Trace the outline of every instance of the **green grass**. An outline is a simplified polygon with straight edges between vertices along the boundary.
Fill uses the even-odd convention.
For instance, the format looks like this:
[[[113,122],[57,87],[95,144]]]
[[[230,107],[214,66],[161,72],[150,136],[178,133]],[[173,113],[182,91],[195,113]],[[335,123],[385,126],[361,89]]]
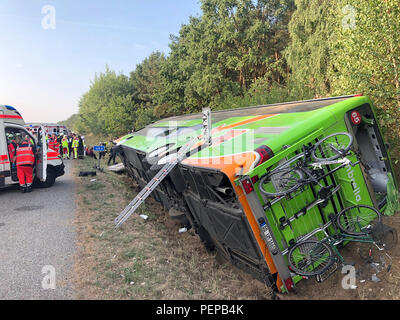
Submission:
[[[101,183],[97,182],[93,182],[93,183],[86,185],[86,189],[89,190],[94,191],[99,190],[105,188],[105,185]]]

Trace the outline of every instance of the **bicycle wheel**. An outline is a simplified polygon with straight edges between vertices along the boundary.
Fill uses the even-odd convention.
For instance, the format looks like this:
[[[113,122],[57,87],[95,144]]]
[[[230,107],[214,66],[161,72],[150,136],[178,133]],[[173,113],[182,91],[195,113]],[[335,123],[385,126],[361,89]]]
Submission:
[[[298,160],[302,159],[303,160],[305,156],[304,152],[299,154],[293,156],[293,157],[286,161],[278,165],[275,169],[276,170],[280,170],[285,169],[294,168],[297,166]]]
[[[348,153],[353,143],[353,136],[346,132],[341,132],[339,133],[332,134],[322,139],[316,143],[311,153],[312,157],[315,161],[330,161],[342,158]]]
[[[315,276],[321,274],[329,268],[336,260],[336,259],[330,246],[322,242],[315,240],[307,240],[297,244],[289,251],[288,258],[289,265],[292,270],[296,273],[303,276]]]
[[[373,207],[365,205],[357,205],[346,208],[338,214],[336,221],[337,225],[341,231],[350,235],[364,235],[371,234],[375,230],[379,229],[380,223],[381,225],[382,215],[378,210]]]
[[[383,233],[378,234],[380,237],[379,241],[378,241],[380,245],[382,245],[385,249],[390,251],[392,249],[397,245],[398,241],[398,235],[396,229],[394,229],[388,226],[384,225],[383,226]]]
[[[270,197],[276,197],[285,196],[293,192],[299,188],[303,185],[301,181],[303,178],[303,173],[299,169],[293,168],[284,168],[275,170],[261,178],[259,186],[260,191],[264,194]],[[272,183],[272,184],[276,192],[269,191],[264,188],[267,183]]]

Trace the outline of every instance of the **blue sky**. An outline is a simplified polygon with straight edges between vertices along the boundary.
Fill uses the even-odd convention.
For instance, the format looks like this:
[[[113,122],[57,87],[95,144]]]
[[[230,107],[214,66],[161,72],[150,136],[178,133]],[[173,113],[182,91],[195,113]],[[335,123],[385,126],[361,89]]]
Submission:
[[[189,16],[197,16],[201,12],[198,0],[49,0],[1,0],[0,5],[0,103],[14,106],[20,111],[26,122],[53,122],[64,120],[78,111],[78,102],[81,95],[89,89],[90,83],[96,73],[104,71],[107,63],[114,70],[127,74],[153,51],[169,52],[169,34],[178,34],[181,24],[189,22]],[[46,4],[55,8],[55,29],[44,29],[41,22],[48,16],[41,11]]]

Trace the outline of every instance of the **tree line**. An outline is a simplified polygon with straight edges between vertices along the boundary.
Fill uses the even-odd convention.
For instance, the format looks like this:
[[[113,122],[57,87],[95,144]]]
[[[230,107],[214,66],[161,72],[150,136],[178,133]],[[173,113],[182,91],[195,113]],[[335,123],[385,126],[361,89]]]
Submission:
[[[207,105],[214,110],[322,97],[362,93],[371,97],[378,109],[378,117],[389,141],[399,137],[400,128],[400,0],[201,0],[201,16],[189,18],[189,22],[181,26],[179,34],[170,37],[170,51],[168,55],[160,52],[154,52],[137,66],[129,75],[119,74],[107,67],[105,71],[96,75],[88,91],[80,98],[79,113],[66,121],[75,131],[113,136],[121,135],[133,129],[139,129],[156,120],[170,116],[198,112]]]

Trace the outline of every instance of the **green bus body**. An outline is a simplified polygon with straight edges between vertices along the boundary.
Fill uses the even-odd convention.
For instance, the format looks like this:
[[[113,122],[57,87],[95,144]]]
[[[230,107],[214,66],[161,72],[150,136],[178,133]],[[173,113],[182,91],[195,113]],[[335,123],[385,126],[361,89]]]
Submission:
[[[341,97],[246,108],[213,113],[213,142],[211,146],[192,150],[191,155],[174,170],[161,188],[174,190],[165,192],[166,201],[159,195],[154,198],[168,208],[172,193],[180,199],[173,208],[184,213],[186,223],[193,227],[209,250],[215,250],[232,263],[278,291],[288,291],[291,283],[296,284],[301,278],[288,270],[287,251],[298,241],[329,221],[331,217],[347,207],[360,204],[373,206],[380,210],[385,209],[386,197],[387,174],[392,172],[392,167],[375,114],[371,100],[364,96]],[[324,137],[337,132],[348,132],[354,136],[353,151],[349,159],[360,164],[341,169],[326,178],[322,183],[341,187],[326,204],[316,206],[283,227],[282,222],[297,216],[306,206],[317,199],[319,186],[307,185],[293,195],[274,203],[259,191],[259,180],[279,164],[302,152],[304,146],[311,146]],[[188,136],[184,135],[175,139],[173,144],[165,137],[144,136],[152,128],[170,128],[168,119],[150,126],[121,144],[125,158],[125,166],[135,163],[136,169],[145,163],[146,154],[164,146],[167,152],[175,152],[192,136],[202,134],[199,115],[173,118],[182,127],[190,127],[194,129]],[[145,165],[143,171],[131,170],[130,175],[142,181],[142,187],[152,178],[150,167]],[[261,230],[256,221],[261,217],[266,219],[273,243],[260,236]],[[361,124],[353,122],[351,116],[356,111],[362,118]],[[259,148],[270,151],[269,157],[260,157]],[[274,187],[271,183],[266,187],[273,191]],[[250,189],[244,187],[244,183],[251,185]],[[318,240],[324,235],[316,234]]]

